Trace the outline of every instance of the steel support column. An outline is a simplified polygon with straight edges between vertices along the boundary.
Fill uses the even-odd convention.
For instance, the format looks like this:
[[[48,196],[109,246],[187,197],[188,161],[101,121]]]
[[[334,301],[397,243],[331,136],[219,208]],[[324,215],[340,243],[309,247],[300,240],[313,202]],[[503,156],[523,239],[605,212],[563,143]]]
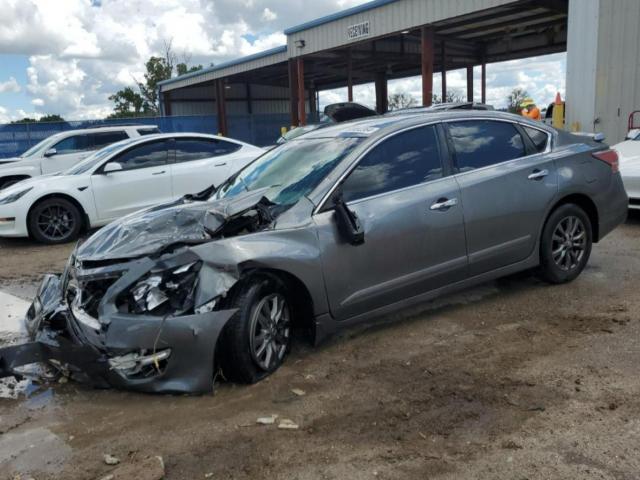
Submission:
[[[441,100],[444,104],[447,100],[447,95],[446,72],[447,61],[446,50],[446,45],[444,40],[442,40],[441,47],[441,74],[442,78],[441,85]]]
[[[434,56],[433,39],[434,37],[432,28],[422,27],[421,32],[421,63],[422,85],[422,102],[423,106],[429,106],[432,104],[433,90],[433,70]]]
[[[469,102],[473,102],[474,97],[473,92],[473,87],[474,73],[473,66],[467,66],[466,72],[467,92],[467,101]]]
[[[351,102],[353,101],[353,89],[352,66],[352,62],[351,47],[347,51],[347,85],[348,101]]]
[[[298,98],[298,119],[300,125],[306,125],[305,93],[304,72],[304,61],[302,57],[298,57],[296,61],[297,62]]]
[[[486,103],[486,64],[483,58],[483,62],[481,65],[481,101],[482,103]]]
[[[376,73],[375,82],[376,104],[376,111],[380,114],[386,113],[388,110],[388,104],[387,81],[386,76],[384,72]]]
[[[295,59],[290,59],[288,64],[289,76],[289,90],[290,104],[291,126],[298,126],[298,102],[297,97],[298,93],[297,78],[297,72],[295,63]]]
[[[216,90],[216,101],[217,111],[218,131],[222,136],[227,136],[228,132],[227,125],[226,109],[225,100],[225,86],[223,80],[215,80]]]

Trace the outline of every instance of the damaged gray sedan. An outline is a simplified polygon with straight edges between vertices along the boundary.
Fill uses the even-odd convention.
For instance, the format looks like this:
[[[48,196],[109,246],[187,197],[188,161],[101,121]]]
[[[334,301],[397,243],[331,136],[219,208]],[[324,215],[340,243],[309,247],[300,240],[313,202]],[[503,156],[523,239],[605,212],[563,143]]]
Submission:
[[[220,367],[227,379],[250,384],[277,370],[286,358],[294,329],[306,333],[316,343],[341,328],[467,286],[535,267],[548,282],[559,283],[576,279],[587,263],[592,246],[626,218],[627,200],[617,168],[617,156],[604,145],[508,114],[464,111],[360,120],[318,130],[269,151],[219,186],[131,215],[102,228],[74,251],[62,276],[46,276],[25,320],[33,341],[0,349],[0,376],[16,373],[21,365],[46,360],[75,379],[103,387],[112,386],[150,392],[210,392],[215,373]]]

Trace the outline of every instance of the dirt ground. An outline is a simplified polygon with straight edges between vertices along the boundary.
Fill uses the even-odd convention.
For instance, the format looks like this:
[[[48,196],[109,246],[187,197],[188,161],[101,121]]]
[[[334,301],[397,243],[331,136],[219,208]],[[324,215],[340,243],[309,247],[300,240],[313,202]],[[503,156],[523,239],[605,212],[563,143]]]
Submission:
[[[528,275],[519,275],[480,286],[395,317],[388,322],[348,331],[318,348],[297,345],[283,368],[267,380],[252,386],[221,384],[214,394],[196,397],[148,395],[90,389],[71,383],[45,386],[18,400],[0,399],[0,477],[31,476],[36,479],[98,479],[119,467],[105,465],[103,454],[113,454],[126,466],[146,457],[163,456],[167,479],[268,479],[638,479],[640,462],[640,215],[632,215],[628,221],[594,248],[589,266],[573,284],[551,287]],[[26,241],[0,242],[0,289],[27,298],[33,294],[37,277],[46,271],[62,269],[71,247],[40,247]],[[256,425],[256,418],[275,414],[295,421],[299,430],[281,430],[275,425]],[[299,397],[290,390],[299,388],[306,393]]]

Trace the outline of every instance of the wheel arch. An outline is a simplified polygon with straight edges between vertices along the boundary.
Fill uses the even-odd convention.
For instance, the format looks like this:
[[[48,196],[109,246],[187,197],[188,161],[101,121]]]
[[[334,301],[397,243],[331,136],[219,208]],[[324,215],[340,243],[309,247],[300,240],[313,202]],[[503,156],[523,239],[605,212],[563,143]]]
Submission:
[[[596,243],[599,241],[599,213],[596,205],[588,195],[581,193],[572,193],[561,198],[554,203],[547,213],[540,235],[541,235],[551,214],[559,207],[566,204],[574,204],[583,209],[589,218],[591,225],[593,242]]]
[[[0,189],[4,183],[8,181],[17,180],[15,181],[20,181],[32,178],[30,175],[22,174],[14,174],[12,176],[11,174],[0,177]]]
[[[52,198],[59,198],[64,199],[70,202],[79,209],[82,219],[81,231],[87,230],[90,226],[90,220],[85,208],[83,206],[77,199],[72,196],[68,194],[62,193],[50,193],[45,195],[44,195],[34,202],[30,207],[27,214],[27,228],[29,231],[30,236],[31,234],[29,224],[29,220],[33,210],[37,205],[46,200]]]
[[[261,267],[253,267],[242,270],[239,282],[231,288],[241,288],[249,282],[260,277],[266,277],[275,278],[281,281],[285,286],[291,297],[290,300],[292,302],[295,313],[293,317],[293,326],[303,332],[303,336],[312,343],[315,341],[315,332],[314,309],[313,299],[309,290],[303,281],[295,275],[287,271],[275,268]]]

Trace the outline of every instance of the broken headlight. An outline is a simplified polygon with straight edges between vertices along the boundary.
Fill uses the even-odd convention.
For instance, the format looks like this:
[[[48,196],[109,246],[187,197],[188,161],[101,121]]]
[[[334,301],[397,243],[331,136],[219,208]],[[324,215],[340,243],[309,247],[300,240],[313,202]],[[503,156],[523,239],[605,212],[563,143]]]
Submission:
[[[150,313],[158,315],[171,314],[182,314],[192,309],[194,305],[194,299],[201,262],[195,262],[188,264],[163,270],[154,270],[138,281],[128,292],[126,302],[131,313],[146,314]]]

